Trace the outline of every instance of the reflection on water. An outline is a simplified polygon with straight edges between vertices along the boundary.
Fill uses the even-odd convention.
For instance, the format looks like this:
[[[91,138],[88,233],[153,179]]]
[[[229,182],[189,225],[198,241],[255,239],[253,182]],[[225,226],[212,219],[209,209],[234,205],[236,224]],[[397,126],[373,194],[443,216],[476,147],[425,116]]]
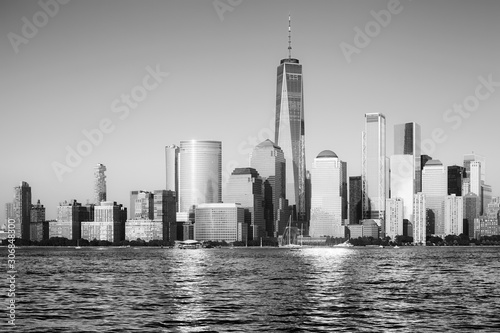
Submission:
[[[361,332],[493,331],[499,326],[498,311],[500,304],[500,249],[495,247],[475,248],[441,248],[304,248],[300,251],[272,248],[203,249],[189,250],[138,248],[108,248],[104,250],[93,248],[24,248],[15,253],[20,275],[17,281],[16,304],[16,332],[310,332],[332,331]],[[6,321],[1,321],[0,329],[4,331]]]

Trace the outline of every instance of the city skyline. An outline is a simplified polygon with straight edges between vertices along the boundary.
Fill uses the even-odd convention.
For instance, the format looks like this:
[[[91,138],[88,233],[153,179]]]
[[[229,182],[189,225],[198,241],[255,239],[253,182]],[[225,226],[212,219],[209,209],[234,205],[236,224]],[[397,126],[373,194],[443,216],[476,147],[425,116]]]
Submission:
[[[326,149],[334,151],[349,165],[348,176],[361,176],[361,134],[364,113],[379,112],[386,116],[387,158],[392,155],[394,125],[413,121],[421,125],[423,141],[432,138],[422,152],[442,161],[445,166],[462,165],[464,155],[473,152],[485,157],[489,172],[487,184],[492,186],[494,197],[500,194],[500,175],[491,171],[500,169],[500,159],[495,154],[498,143],[483,134],[495,133],[494,115],[500,106],[499,83],[487,85],[488,81],[500,82],[498,67],[500,47],[490,42],[500,28],[496,18],[500,8],[498,3],[485,1],[474,4],[455,2],[401,1],[402,12],[393,15],[391,23],[347,61],[339,45],[344,42],[354,45],[355,29],[375,20],[370,13],[388,9],[386,0],[352,4],[338,3],[309,6],[304,2],[244,3],[224,13],[222,21],[211,3],[152,3],[151,9],[133,3],[71,3],[59,6],[59,12],[15,53],[7,36],[9,32],[21,34],[24,16],[30,19],[41,9],[36,3],[2,3],[0,26],[4,36],[0,53],[5,61],[5,73],[0,82],[5,92],[1,126],[2,155],[8,158],[1,168],[3,189],[0,195],[2,206],[13,199],[13,188],[23,180],[31,185],[33,203],[39,199],[45,207],[48,220],[56,217],[58,203],[65,200],[93,201],[93,168],[98,162],[107,166],[107,200],[127,204],[130,191],[140,189],[163,189],[165,182],[165,146],[192,139],[219,140],[223,146],[222,158],[223,188],[233,168],[249,166],[249,154],[256,144],[273,137],[276,85],[276,62],[287,56],[287,18],[290,10],[294,21],[294,56],[300,59],[306,73],[304,86],[306,118],[306,169],[310,170],[314,156]],[[102,138],[95,134],[91,152],[58,178],[52,162],[64,164],[68,146],[73,149],[97,128],[101,128]],[[122,103],[114,110],[110,106],[143,82],[156,86],[134,109]],[[454,103],[466,105],[477,92],[477,86],[483,97],[476,112],[452,112]],[[123,38],[114,43],[106,43],[128,34],[137,45],[128,55],[129,41]],[[192,89],[192,79],[201,80],[202,91]],[[155,15],[148,26],[140,13]],[[97,26],[91,27],[89,21],[82,12],[92,16]],[[264,13],[259,27],[253,22],[259,13]],[[205,51],[203,61],[197,62],[201,48]],[[240,84],[234,84],[242,75],[247,78]],[[123,17],[112,16],[118,8]],[[399,41],[409,49],[402,51]],[[67,49],[67,45],[76,46],[74,50]]]

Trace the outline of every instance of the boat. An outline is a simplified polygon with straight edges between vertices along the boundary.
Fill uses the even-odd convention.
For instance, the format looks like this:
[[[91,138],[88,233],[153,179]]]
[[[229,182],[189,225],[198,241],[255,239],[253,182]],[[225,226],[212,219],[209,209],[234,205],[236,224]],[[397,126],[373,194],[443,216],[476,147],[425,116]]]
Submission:
[[[353,247],[355,246],[348,241],[347,239],[345,242],[338,244],[334,245],[334,247],[340,247],[345,248],[349,247]]]
[[[392,248],[399,249],[399,247],[400,246],[396,245]]]
[[[79,245],[79,238],[77,241],[77,247],[76,245],[75,249],[81,249],[81,247]]]
[[[181,241],[179,244],[179,249],[196,249],[201,247],[201,243],[195,240],[184,240],[186,241]]]
[[[288,225],[285,229],[284,234],[288,231],[288,240],[287,244],[283,244],[279,244],[279,247],[283,248],[287,248],[291,250],[300,250],[302,247],[302,245],[292,243],[291,234],[291,216],[289,219]],[[282,242],[283,243],[283,239]]]

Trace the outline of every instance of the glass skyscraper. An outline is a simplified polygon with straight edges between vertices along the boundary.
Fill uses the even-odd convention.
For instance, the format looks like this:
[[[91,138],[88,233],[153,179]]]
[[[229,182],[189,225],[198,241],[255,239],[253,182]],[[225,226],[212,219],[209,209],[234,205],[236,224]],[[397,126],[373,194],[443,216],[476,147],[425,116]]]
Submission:
[[[439,235],[444,235],[444,201],[447,194],[447,170],[439,160],[432,160],[427,162],[423,169],[422,178],[422,191],[426,196],[426,208],[432,210],[432,214],[435,220],[431,221],[427,221],[432,225],[434,222],[434,230],[430,232]]]
[[[203,141],[191,140],[189,141],[181,141],[179,151],[179,162],[178,166],[179,174],[179,212],[194,212],[194,207],[202,203],[220,203],[222,199],[222,143],[219,141]]]
[[[266,231],[269,236],[279,237],[277,236],[283,233],[287,222],[285,215],[286,213],[284,209],[285,203],[286,174],[284,154],[280,147],[276,145],[270,140],[265,140],[254,148],[250,156],[250,166],[256,170],[262,178],[264,189],[264,217],[266,225]]]
[[[27,182],[22,181],[19,186],[14,188],[14,198],[13,205],[15,224],[15,237],[20,238],[24,240],[30,240],[30,213],[32,204],[31,193],[31,188]]]
[[[311,171],[311,207],[310,236],[315,237],[329,236],[338,237],[345,237],[344,219],[346,214],[344,211],[344,204],[347,198],[343,195],[346,184],[345,174],[346,164],[341,161],[335,153],[329,150],[324,150],[314,160]]]
[[[414,194],[415,194],[421,191],[421,128],[419,124],[412,122],[411,123],[399,124],[394,126],[394,155],[408,155],[412,156],[414,161],[413,168],[414,172],[413,177],[414,186],[413,187]],[[408,207],[412,207],[411,203]]]
[[[305,146],[304,108],[303,91],[303,85],[302,66],[297,59],[291,58],[291,52],[289,52],[289,57],[281,60],[280,64],[277,69],[276,110],[275,125],[275,143],[283,150],[286,161],[286,196],[290,205],[295,207],[296,218],[301,221],[304,221],[306,216],[306,207],[305,184],[306,177]],[[289,51],[292,49],[289,43]]]
[[[239,203],[245,210],[245,222],[249,229],[249,239],[257,239],[266,236],[266,232],[264,216],[263,193],[262,194],[263,187],[262,180],[255,168],[236,168],[232,173],[228,181],[224,197],[224,203]]]
[[[363,215],[364,219],[375,219],[381,228],[384,235],[385,231],[385,226],[383,222],[385,215],[385,206],[387,195],[387,187],[388,181],[387,177],[386,152],[386,120],[384,115],[380,113],[369,113],[365,115],[365,130],[362,134],[362,173]]]

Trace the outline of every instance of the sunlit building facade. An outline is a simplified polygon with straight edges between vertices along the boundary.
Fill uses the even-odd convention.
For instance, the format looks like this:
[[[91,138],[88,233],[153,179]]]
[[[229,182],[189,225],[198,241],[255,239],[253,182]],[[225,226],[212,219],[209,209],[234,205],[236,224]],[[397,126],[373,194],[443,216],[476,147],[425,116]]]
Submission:
[[[413,157],[413,163],[407,165],[408,168],[413,168],[412,177],[414,184],[414,194],[421,191],[421,128],[419,124],[413,122],[409,123],[394,125],[394,155],[408,155]],[[391,185],[392,183],[392,177],[391,179]],[[411,205],[407,206],[411,208]]]
[[[222,143],[219,141],[203,141],[192,140],[188,141],[181,141],[179,151],[179,212],[194,212],[194,208],[201,203],[219,203],[222,199]]]
[[[403,215],[405,209],[403,199],[399,198],[391,198],[386,200],[386,216],[385,220],[386,224],[386,236],[390,237],[394,241],[397,235],[403,236],[403,219],[404,213]]]
[[[413,226],[413,240],[414,244],[426,246],[426,233],[427,219],[426,198],[425,194],[420,192],[415,195],[413,201],[413,214],[412,218]]]
[[[243,241],[247,241],[247,225],[244,221],[244,209],[240,204],[234,203],[213,203],[209,204],[199,204],[196,209],[196,222],[194,225],[194,239],[201,241],[224,241],[228,242]]]
[[[345,237],[345,230],[344,221],[346,212],[343,212],[344,203],[347,199],[343,194],[346,183],[345,174],[346,164],[341,161],[335,153],[329,150],[324,150],[314,160],[311,171],[311,214],[310,229],[309,233],[311,237],[329,236],[336,237]]]
[[[123,206],[111,201],[102,201],[100,206],[95,206],[94,217],[94,221],[86,222],[81,222],[81,238],[91,241],[95,239],[98,240],[103,240],[111,242],[118,242],[125,239],[125,225],[127,214],[127,210]]]
[[[444,235],[444,199],[447,194],[447,170],[439,160],[431,160],[426,163],[422,173],[422,191],[426,196],[426,208],[432,210],[434,229],[433,234],[440,235]]]
[[[275,143],[283,150],[286,163],[286,198],[291,206],[294,206],[296,214],[292,219],[305,220],[306,212],[305,182],[306,178],[305,143],[304,107],[302,66],[298,59],[288,58],[282,59],[277,69],[276,111],[275,124]]]
[[[386,120],[384,115],[380,113],[369,113],[365,115],[365,130],[362,134],[362,171],[363,215],[365,219],[374,219],[378,224],[381,229],[382,235],[385,234],[385,228],[384,221],[388,182],[387,176],[388,170],[386,154]]]
[[[463,233],[463,220],[464,216],[463,211],[463,198],[454,194],[445,196],[444,203],[444,235],[459,235]]]
[[[413,210],[413,195],[418,192],[416,187],[416,183],[420,184],[420,179],[416,179],[417,176],[415,168],[420,168],[420,159],[418,165],[415,164],[415,157],[412,155],[392,155],[390,158],[390,189],[391,187],[390,196],[392,198],[398,198],[402,199],[404,208],[403,213],[403,218],[412,221],[411,217]],[[420,169],[418,174],[420,176]]]

